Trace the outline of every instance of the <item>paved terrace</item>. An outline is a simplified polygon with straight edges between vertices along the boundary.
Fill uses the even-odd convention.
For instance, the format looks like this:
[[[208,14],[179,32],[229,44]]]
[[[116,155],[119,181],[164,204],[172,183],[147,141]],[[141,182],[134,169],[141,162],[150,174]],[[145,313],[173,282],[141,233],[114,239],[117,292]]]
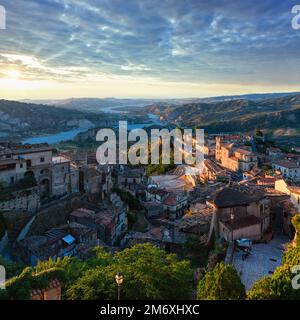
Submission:
[[[277,235],[269,243],[265,244],[253,244],[252,249],[251,255],[247,257],[243,262],[242,257],[243,252],[235,251],[234,253],[233,260],[233,264],[237,270],[241,277],[241,279],[245,286],[247,290],[251,289],[254,283],[261,278],[269,275],[274,272],[275,268],[281,265],[281,261],[285,244],[289,241],[287,237],[281,235]]]

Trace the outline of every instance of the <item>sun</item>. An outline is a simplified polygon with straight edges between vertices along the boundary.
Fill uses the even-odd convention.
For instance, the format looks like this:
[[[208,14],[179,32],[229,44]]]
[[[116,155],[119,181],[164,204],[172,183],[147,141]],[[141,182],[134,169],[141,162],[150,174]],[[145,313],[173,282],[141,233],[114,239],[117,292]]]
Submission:
[[[16,70],[8,70],[4,73],[8,76],[6,77],[10,79],[15,79],[15,80],[20,78],[20,72]]]

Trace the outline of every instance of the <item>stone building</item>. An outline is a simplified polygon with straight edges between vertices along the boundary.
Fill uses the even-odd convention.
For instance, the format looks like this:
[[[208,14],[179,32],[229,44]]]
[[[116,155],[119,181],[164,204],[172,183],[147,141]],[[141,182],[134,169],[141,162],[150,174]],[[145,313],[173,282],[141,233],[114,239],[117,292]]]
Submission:
[[[40,207],[40,191],[38,187],[31,188],[20,190],[6,194],[1,193],[0,198],[0,211],[6,212],[13,211],[23,211],[36,212]]]
[[[127,231],[128,227],[127,214],[127,208],[123,202],[121,201],[120,197],[113,193],[110,197],[108,202],[107,198],[103,203],[102,207],[97,210],[97,212],[83,208],[75,209],[70,215],[70,221],[78,223],[93,229],[97,231],[98,238],[104,242],[109,245],[115,245],[124,235]]]
[[[119,188],[124,189],[125,189],[130,192],[134,195],[137,195],[137,192],[139,188],[145,181],[144,182],[145,176],[145,170],[142,168],[131,168],[127,166],[121,165],[117,173],[117,184]]]
[[[176,190],[169,190],[169,191],[155,187],[151,187],[146,190],[146,203],[151,204],[152,208],[156,202],[160,207],[156,210],[160,210],[155,213],[154,212],[153,216],[163,212],[167,215],[169,219],[174,220],[182,217],[186,208],[187,208],[189,204],[188,199],[188,192],[184,191]],[[161,208],[163,211],[161,212]]]
[[[99,195],[103,199],[110,194],[113,186],[112,175],[112,171],[110,165],[84,165],[79,168],[79,188],[81,192],[83,192],[95,195]]]
[[[40,189],[41,197],[46,196],[59,196],[80,191],[79,190],[79,176],[78,169],[75,164],[72,163],[71,160],[63,156],[53,156],[53,148],[45,144],[30,145],[8,144],[0,146],[0,181],[7,186],[16,184],[22,179],[26,177],[31,177],[35,179]]]
[[[248,171],[257,166],[258,164],[258,159],[256,155],[245,147],[240,147],[233,143],[223,143],[222,138],[220,137],[216,137],[216,160],[221,163],[222,166],[227,169],[233,171]]]
[[[293,204],[297,209],[300,213],[300,186],[292,185],[283,179],[282,179],[275,181],[275,188],[276,190],[284,193],[290,196],[290,199]]]
[[[224,168],[219,165],[216,161],[209,159],[205,159],[201,165],[201,172],[200,176],[201,180],[205,182],[208,181],[227,181],[230,179],[229,175]]]
[[[214,231],[216,236],[221,237],[228,241],[232,241],[241,238],[249,238],[255,240],[261,239],[263,235],[270,227],[271,220],[269,202],[264,193],[253,187],[249,188],[238,185],[226,187],[217,192],[212,200],[208,201],[215,209],[209,236],[210,239]]]
[[[35,177],[36,181],[41,185],[50,185],[51,175],[52,154],[53,150],[47,144],[29,145],[7,144],[4,147],[2,143],[2,147],[0,144],[0,181],[4,182],[7,184],[14,184],[25,177]]]

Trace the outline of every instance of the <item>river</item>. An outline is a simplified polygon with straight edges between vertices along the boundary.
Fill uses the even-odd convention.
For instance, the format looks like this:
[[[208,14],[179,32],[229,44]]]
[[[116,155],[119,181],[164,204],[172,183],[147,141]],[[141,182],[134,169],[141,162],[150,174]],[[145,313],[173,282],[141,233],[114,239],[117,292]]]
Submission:
[[[64,141],[73,140],[76,136],[79,133],[87,131],[90,128],[83,127],[82,128],[72,129],[73,130],[63,131],[58,133],[28,138],[23,140],[22,143],[25,144],[36,144],[41,143],[56,144]],[[131,130],[141,128],[148,127],[155,124],[160,125],[161,125],[161,123],[158,116],[157,116],[153,114],[148,114],[149,122],[145,123],[142,123],[128,124],[128,130]]]

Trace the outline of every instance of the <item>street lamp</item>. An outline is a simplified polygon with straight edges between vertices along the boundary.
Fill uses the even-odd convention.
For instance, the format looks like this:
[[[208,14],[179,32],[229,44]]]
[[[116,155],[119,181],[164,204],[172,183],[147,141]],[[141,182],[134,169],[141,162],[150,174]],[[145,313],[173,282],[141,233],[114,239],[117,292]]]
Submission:
[[[115,279],[118,289],[118,300],[120,300],[120,296],[121,286],[123,282],[124,279],[122,273],[118,272],[115,277]]]

